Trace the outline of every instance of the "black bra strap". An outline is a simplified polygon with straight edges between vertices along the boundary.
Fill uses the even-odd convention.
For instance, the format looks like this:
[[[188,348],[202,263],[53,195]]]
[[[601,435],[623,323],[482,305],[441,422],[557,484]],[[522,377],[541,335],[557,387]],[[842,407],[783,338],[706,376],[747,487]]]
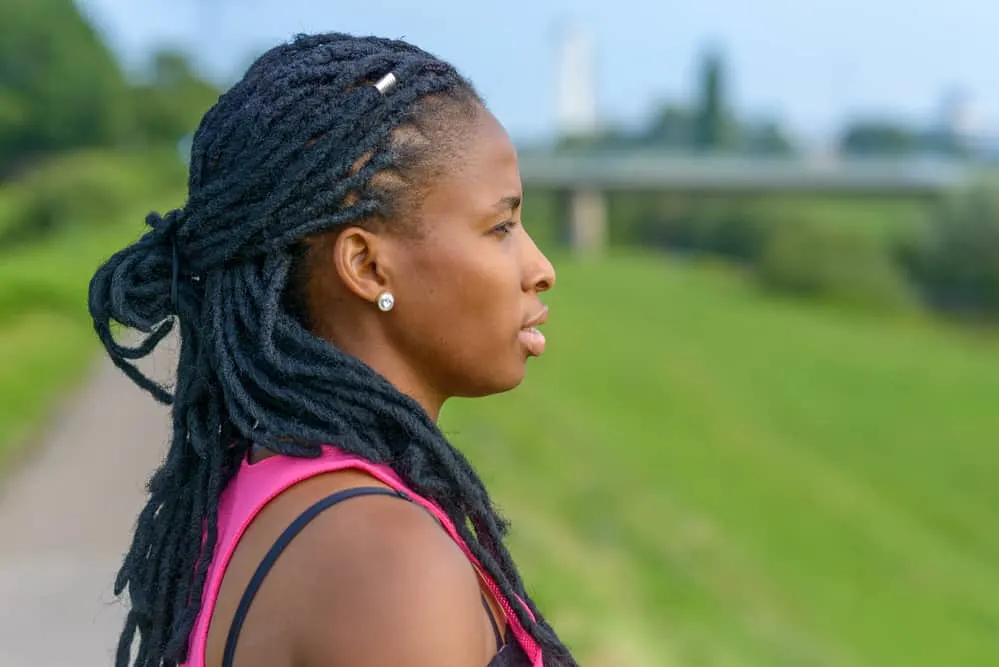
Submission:
[[[372,495],[382,495],[398,497],[409,500],[408,496],[400,492],[381,487],[358,487],[340,491],[318,501],[303,512],[285,529],[267,553],[253,575],[235,613],[227,638],[221,667],[232,667],[238,637],[252,602],[264,579],[280,555],[292,540],[308,523],[326,509],[342,501],[359,496]]]
[[[484,593],[481,596],[482,603],[493,629],[497,645],[497,650],[501,650],[504,645],[504,639],[492,610],[489,605]]]

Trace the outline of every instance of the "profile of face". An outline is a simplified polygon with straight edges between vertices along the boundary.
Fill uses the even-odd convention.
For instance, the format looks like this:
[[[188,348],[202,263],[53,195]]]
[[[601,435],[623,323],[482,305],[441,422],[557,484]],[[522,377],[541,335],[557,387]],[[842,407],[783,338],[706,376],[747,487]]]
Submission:
[[[539,295],[555,285],[555,269],[533,240],[522,223],[522,189],[516,149],[500,122],[486,109],[479,109],[462,133],[462,140],[444,168],[437,171],[407,219],[375,229],[354,226],[343,230],[321,251],[318,263],[336,271],[316,271],[309,289],[309,309],[325,338],[367,363],[435,414],[446,398],[482,396],[511,390],[523,380],[528,359],[544,352],[545,338],[536,327],[545,321],[548,312]],[[385,313],[376,306],[378,297],[388,290],[394,297],[394,306]]]

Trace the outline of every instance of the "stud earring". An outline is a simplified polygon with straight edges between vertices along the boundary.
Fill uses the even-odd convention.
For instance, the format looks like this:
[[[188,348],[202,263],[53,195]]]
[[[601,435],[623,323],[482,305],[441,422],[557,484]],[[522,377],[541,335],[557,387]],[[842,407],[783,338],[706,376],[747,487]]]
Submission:
[[[388,291],[384,291],[377,297],[377,305],[380,310],[384,312],[390,311],[394,306],[394,297],[392,293]]]

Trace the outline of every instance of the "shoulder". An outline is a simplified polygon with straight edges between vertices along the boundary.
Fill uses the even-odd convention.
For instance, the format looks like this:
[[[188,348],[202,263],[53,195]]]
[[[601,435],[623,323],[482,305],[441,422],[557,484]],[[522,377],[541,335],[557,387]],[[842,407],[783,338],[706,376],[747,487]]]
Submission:
[[[395,497],[378,495],[353,498],[319,514],[296,539],[283,572],[282,593],[294,600],[295,626],[293,633],[301,665],[362,667],[404,664],[411,666],[460,667],[483,663],[485,644],[478,577],[462,552],[430,514],[414,503]]]

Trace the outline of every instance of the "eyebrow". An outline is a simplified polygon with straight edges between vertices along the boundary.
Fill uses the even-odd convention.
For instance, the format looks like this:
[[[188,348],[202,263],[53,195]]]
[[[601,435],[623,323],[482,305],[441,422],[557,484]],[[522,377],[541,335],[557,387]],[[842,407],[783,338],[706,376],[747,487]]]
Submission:
[[[495,205],[494,208],[497,212],[503,212],[508,210],[513,211],[519,208],[522,203],[522,197],[519,195],[510,195],[501,198]]]

